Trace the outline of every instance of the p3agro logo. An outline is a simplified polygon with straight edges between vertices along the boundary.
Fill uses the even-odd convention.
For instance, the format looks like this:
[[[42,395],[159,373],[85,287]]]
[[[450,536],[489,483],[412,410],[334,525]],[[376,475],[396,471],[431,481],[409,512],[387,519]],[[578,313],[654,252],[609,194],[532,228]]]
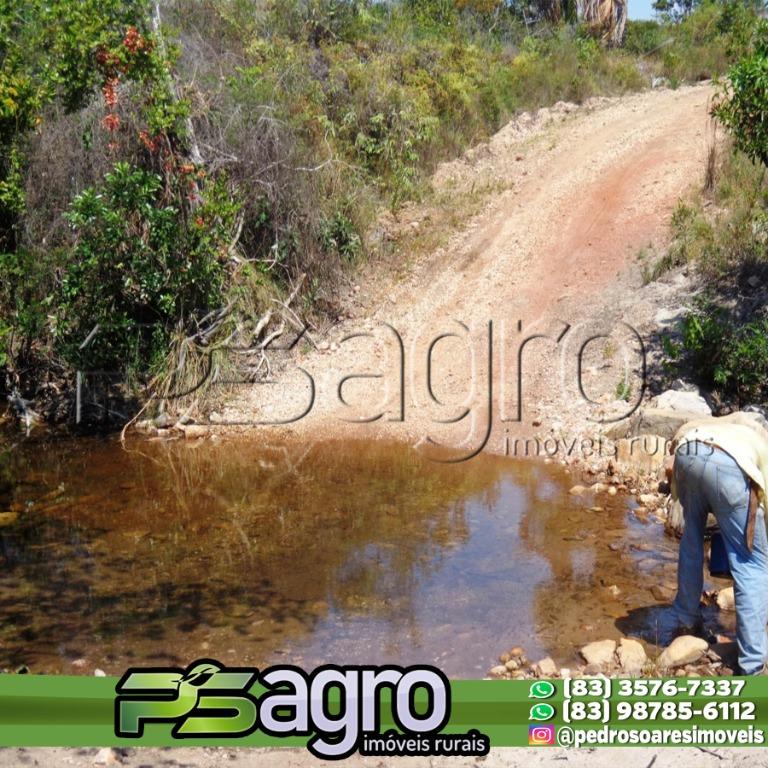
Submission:
[[[309,674],[294,666],[277,666],[261,671],[255,668],[226,668],[214,660],[202,659],[185,668],[136,668],[128,670],[116,686],[115,734],[123,738],[141,738],[147,723],[170,723],[173,738],[244,737],[258,730],[273,737],[308,736],[307,749],[318,758],[341,759],[355,753],[385,755],[487,755],[490,740],[476,731],[461,735],[440,733],[450,720],[451,700],[449,680],[438,669],[427,666],[323,666]],[[386,703],[397,731],[381,732],[382,712]]]

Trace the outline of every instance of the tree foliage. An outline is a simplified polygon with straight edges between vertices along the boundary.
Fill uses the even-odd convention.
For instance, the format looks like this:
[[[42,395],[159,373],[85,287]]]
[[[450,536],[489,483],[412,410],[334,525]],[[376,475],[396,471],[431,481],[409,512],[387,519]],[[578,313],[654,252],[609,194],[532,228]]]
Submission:
[[[733,135],[735,145],[752,159],[768,166],[768,22],[762,20],[756,29],[753,48],[750,54],[739,61],[731,68],[721,100],[715,108],[714,113]]]

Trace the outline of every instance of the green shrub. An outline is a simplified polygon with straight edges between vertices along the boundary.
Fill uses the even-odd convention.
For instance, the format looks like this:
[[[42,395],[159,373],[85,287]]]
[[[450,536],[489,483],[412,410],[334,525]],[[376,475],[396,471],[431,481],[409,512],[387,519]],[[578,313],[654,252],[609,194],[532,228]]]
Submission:
[[[768,397],[768,318],[761,318],[742,323],[738,322],[722,307],[707,298],[697,302],[682,319],[682,339],[678,343],[666,339],[667,367],[687,365],[701,383],[714,389],[726,398],[734,398],[739,405],[765,401]]]
[[[656,21],[650,20],[629,20],[627,23],[624,44],[624,49],[629,53],[641,55],[649,54],[659,49],[664,41],[670,37],[668,29]]]
[[[763,20],[756,29],[754,48],[751,54],[742,59],[730,69],[721,100],[714,110],[714,114],[728,129],[732,135],[736,146],[752,159],[760,161],[764,166],[768,166],[768,22]]]
[[[321,225],[323,247],[328,252],[335,252],[347,262],[354,262],[362,253],[362,241],[353,223],[344,213],[339,211],[328,219],[324,219]]]
[[[746,265],[759,266],[768,263],[768,233],[766,229],[766,218],[768,214],[768,191],[766,187],[764,170],[739,151],[730,151],[726,147],[720,159],[715,165],[714,186],[710,192],[694,195],[686,202],[680,203],[672,216],[671,225],[673,237],[672,243],[663,260],[652,269],[655,276],[668,268],[690,263],[714,282],[728,280]]]
[[[671,42],[660,49],[659,54],[662,74],[675,84],[685,81],[695,81],[722,76],[732,63],[745,53],[748,48],[752,30],[758,21],[757,10],[762,3],[743,2],[745,0],[705,0],[677,24],[663,25],[664,34]]]
[[[99,189],[87,189],[75,199],[67,216],[76,236],[58,296],[55,331],[59,349],[66,360],[79,368],[143,372],[158,364],[167,351],[169,334],[220,304],[224,286],[227,237],[231,235],[235,207],[222,183],[209,183],[204,191],[205,197],[195,209],[183,210],[176,202],[178,195],[168,196],[161,176],[119,162]],[[85,348],[81,346],[98,324],[99,331]]]

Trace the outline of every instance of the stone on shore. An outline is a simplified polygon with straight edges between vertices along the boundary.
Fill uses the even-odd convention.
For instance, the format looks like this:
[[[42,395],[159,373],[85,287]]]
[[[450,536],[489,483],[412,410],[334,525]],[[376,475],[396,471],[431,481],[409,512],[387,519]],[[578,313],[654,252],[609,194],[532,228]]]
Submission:
[[[629,674],[640,674],[647,661],[647,655],[641,643],[635,640],[627,638],[621,638],[617,652],[617,656],[620,664],[623,671]]]
[[[689,635],[683,635],[675,639],[661,654],[658,659],[658,666],[662,669],[670,669],[692,663],[697,662],[708,649],[708,644],[704,639]]]
[[[536,663],[535,668],[540,677],[553,677],[558,674],[559,668],[551,657],[545,657]]]
[[[704,398],[696,391],[688,391],[668,390],[658,396],[656,403],[657,408],[675,411],[679,411],[699,414],[701,416],[711,416],[711,409]]]
[[[612,640],[603,640],[590,643],[580,649],[580,653],[589,666],[593,664],[599,666],[613,662],[616,649],[616,643]]]
[[[681,426],[690,421],[702,418],[702,413],[693,411],[683,411],[659,408],[645,408],[639,414],[633,428],[633,435],[657,435],[668,440],[672,439]]]

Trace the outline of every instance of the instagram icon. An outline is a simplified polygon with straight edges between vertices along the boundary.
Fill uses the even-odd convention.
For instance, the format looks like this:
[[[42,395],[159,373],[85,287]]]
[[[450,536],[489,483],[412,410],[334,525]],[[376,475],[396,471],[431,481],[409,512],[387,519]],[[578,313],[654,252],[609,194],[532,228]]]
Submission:
[[[555,725],[529,725],[529,746],[551,746],[555,744]]]

